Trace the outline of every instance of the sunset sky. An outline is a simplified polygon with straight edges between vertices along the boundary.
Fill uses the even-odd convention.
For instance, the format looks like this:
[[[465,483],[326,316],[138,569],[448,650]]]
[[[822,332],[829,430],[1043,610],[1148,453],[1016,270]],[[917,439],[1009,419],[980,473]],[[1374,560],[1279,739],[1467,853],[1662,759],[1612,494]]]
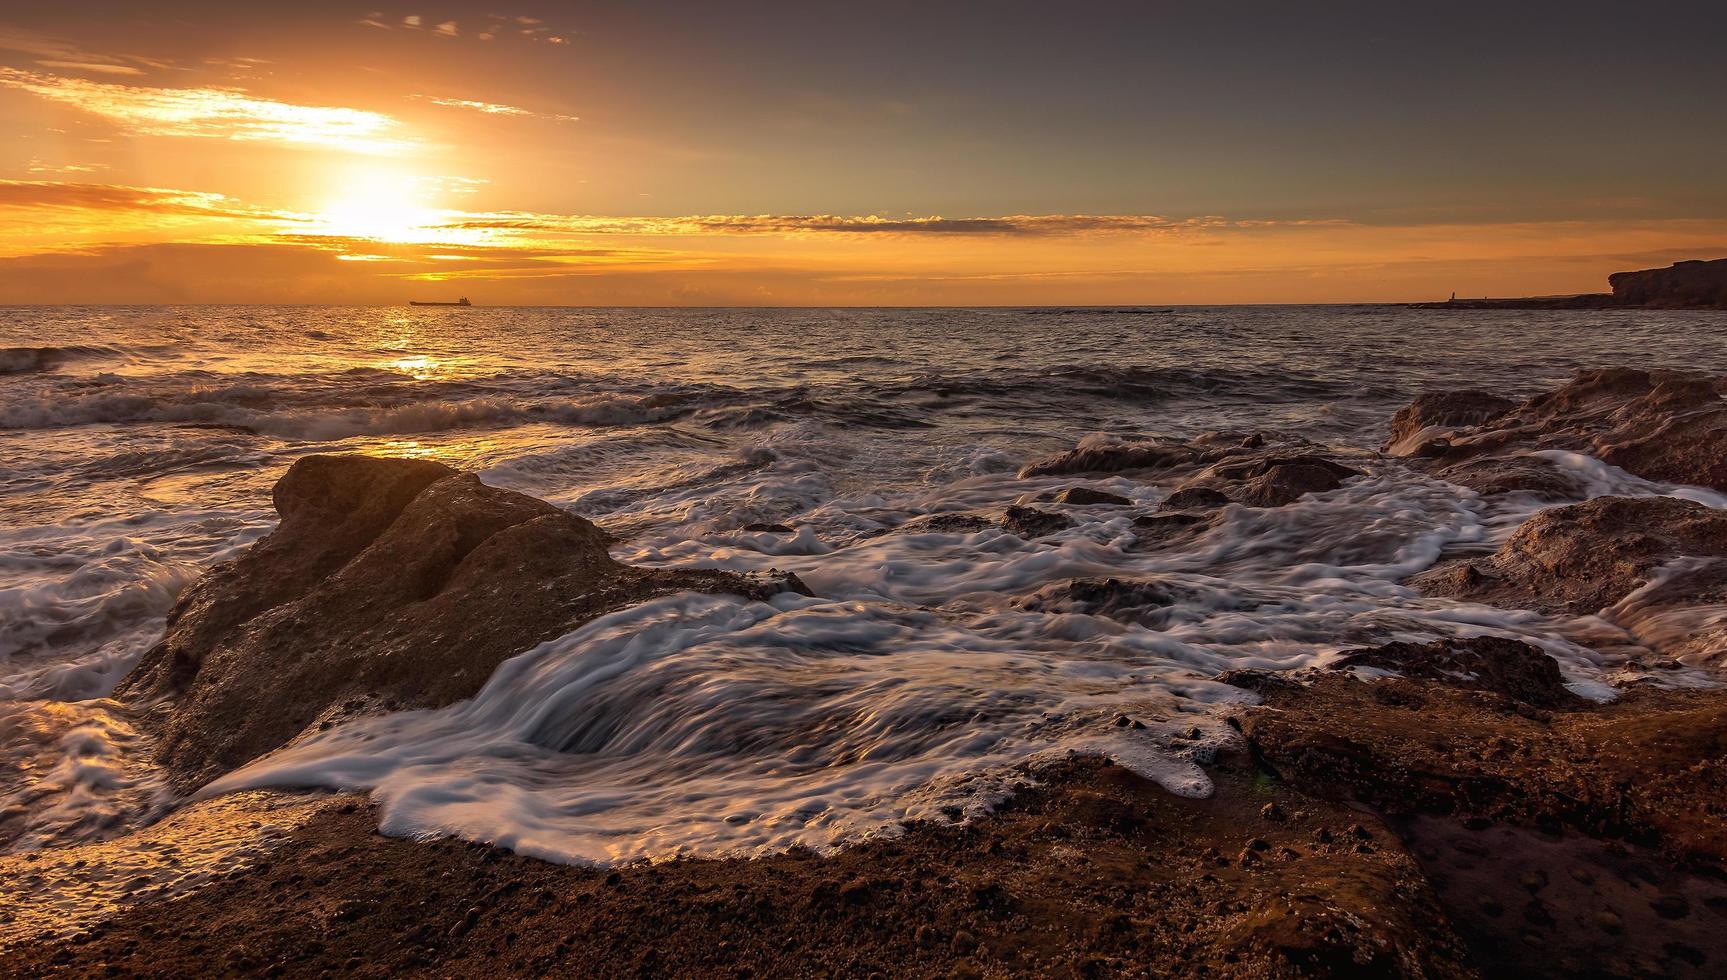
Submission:
[[[1599,291],[1609,271],[1727,255],[1726,4],[896,2],[349,4],[307,0],[295,3],[12,3],[0,18],[0,303],[213,302],[397,302],[469,295],[477,304],[772,305],[1105,304],[1362,301]]]

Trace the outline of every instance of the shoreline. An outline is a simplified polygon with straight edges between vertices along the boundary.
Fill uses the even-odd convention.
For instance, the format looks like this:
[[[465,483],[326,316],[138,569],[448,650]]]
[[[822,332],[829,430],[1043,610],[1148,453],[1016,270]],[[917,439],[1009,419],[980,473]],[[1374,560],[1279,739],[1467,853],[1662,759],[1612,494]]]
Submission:
[[[253,797],[294,816],[278,825],[229,795],[182,810],[199,836],[230,835],[245,860],[186,889],[157,890],[128,857],[147,835],[174,854],[174,818],[82,850],[52,847],[0,859],[0,876],[34,883],[32,900],[82,901],[83,929],[58,940],[25,927],[6,952],[16,975],[181,975],[213,964],[229,972],[299,975],[519,975],[566,969],[633,974],[1158,975],[1207,969],[1268,975],[1710,975],[1727,956],[1717,920],[1727,914],[1726,639],[1710,617],[1727,595],[1727,380],[1690,372],[1607,369],[1520,401],[1481,391],[1428,392],[1397,413],[1378,454],[1250,432],[1085,443],[1025,465],[1019,475],[1063,481],[1066,487],[1000,513],[934,514],[884,534],[968,534],[997,529],[1029,541],[1073,526],[1072,507],[1131,507],[1138,548],[1156,551],[1198,538],[1231,514],[1264,513],[1343,490],[1371,465],[1397,466],[1489,496],[1545,501],[1492,553],[1453,551],[1405,582],[1425,596],[1602,621],[1594,644],[1618,659],[1614,673],[1582,686],[1538,645],[1492,634],[1345,646],[1335,658],[1293,672],[1238,668],[1195,681],[1238,689],[1241,703],[1217,710],[1222,737],[1127,713],[1079,719],[1191,759],[1213,791],[1186,797],[1088,748],[1019,769],[1029,782],[988,813],[920,820],[820,855],[802,847],[754,858],[689,858],[598,867],[550,863],[479,843],[383,836],[384,811],[359,797],[269,792]],[[276,485],[277,530],[181,594],[165,637],[119,688],[171,782],[187,791],[337,727],[396,711],[462,704],[512,655],[619,609],[689,589],[796,603],[814,591],[796,576],[630,567],[607,555],[608,533],[562,510],[433,463],[351,456],[304,456]],[[1076,578],[1015,599],[1019,607],[1154,625],[1173,602],[1170,583],[1150,579]],[[1578,457],[1676,487],[1675,495],[1590,495]],[[1088,484],[1104,476],[1159,488],[1141,504]],[[81,876],[100,886],[82,899],[54,885]],[[0,925],[28,922],[0,906]]]

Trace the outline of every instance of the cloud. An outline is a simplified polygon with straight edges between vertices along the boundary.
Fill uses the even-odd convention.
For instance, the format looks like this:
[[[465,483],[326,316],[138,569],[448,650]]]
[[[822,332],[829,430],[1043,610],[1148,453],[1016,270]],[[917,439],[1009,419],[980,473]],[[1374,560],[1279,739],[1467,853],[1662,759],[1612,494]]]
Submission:
[[[453,38],[458,36],[458,25],[456,21],[447,21],[437,24],[433,32],[438,35]]]
[[[894,218],[871,215],[700,215],[669,217],[623,217],[550,215],[527,212],[496,212],[463,217],[447,226],[467,230],[484,229],[618,235],[767,234],[788,235],[923,236],[1066,236],[1096,234],[1168,235],[1229,228],[1268,227],[1281,224],[1311,225],[1317,222],[1278,222],[1228,219],[1215,216],[1176,218],[1154,215],[1028,215],[952,218],[938,216]]]
[[[168,66],[164,61],[134,56],[113,56],[90,51],[70,42],[24,29],[0,24],[0,50],[33,56],[39,66],[94,73],[135,76],[144,74],[139,65],[159,68]]]
[[[143,211],[161,214],[250,219],[281,219],[283,212],[248,207],[222,194],[169,189],[79,182],[0,180],[0,209],[79,209],[101,211]]]
[[[466,109],[486,114],[538,119],[561,122],[578,122],[580,117],[569,115],[539,112],[508,105],[471,100],[415,95],[411,97],[445,107]]]
[[[36,64],[46,67],[106,74],[140,76],[144,74],[142,70],[131,65],[107,63],[84,62],[52,59],[37,60]]]
[[[325,145],[362,153],[388,153],[406,148],[410,141],[399,135],[400,123],[384,114],[351,108],[307,106],[254,97],[237,88],[165,88],[133,86],[0,68],[0,86],[18,89],[106,119],[133,132],[145,135]]]

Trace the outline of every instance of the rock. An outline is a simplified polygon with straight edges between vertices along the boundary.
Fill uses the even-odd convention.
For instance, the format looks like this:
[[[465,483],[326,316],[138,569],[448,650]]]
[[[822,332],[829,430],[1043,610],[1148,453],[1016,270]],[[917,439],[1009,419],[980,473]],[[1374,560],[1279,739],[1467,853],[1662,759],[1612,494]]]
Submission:
[[[927,515],[913,519],[893,529],[891,533],[904,534],[944,533],[949,534],[969,534],[1001,527],[998,523],[980,515],[968,513],[946,513]]]
[[[1583,495],[1581,486],[1575,477],[1546,458],[1523,455],[1507,457],[1481,457],[1439,467],[1432,471],[1435,476],[1485,495],[1525,494],[1544,501],[1574,499]]]
[[[1419,446],[1405,446],[1415,435],[1399,441],[1398,433],[1410,423],[1393,421],[1393,445],[1402,446],[1418,466],[1458,474],[1456,481],[1470,486],[1469,471],[1454,468],[1464,461],[1486,458],[1509,459],[1548,449],[1589,454],[1646,479],[1727,489],[1727,403],[1721,395],[1727,382],[1701,373],[1617,368],[1581,372],[1565,385],[1533,397],[1483,422],[1449,427],[1438,424],[1419,430]]]
[[[1164,508],[1172,510],[1195,509],[1209,509],[1225,506],[1231,502],[1226,495],[1217,490],[1201,486],[1194,486],[1176,489],[1163,502]]]
[[[1248,608],[1250,604],[1230,594],[1219,592],[1211,593],[1201,589],[1163,580],[1137,580],[1109,579],[1078,579],[1052,584],[1014,602],[1019,608],[1048,613],[1074,613],[1101,616],[1154,628],[1167,626],[1171,608],[1185,603],[1210,608]]]
[[[1096,505],[1130,505],[1133,501],[1120,495],[1088,487],[1079,486],[1066,489],[1053,496],[1055,502],[1079,506]]]
[[[1727,512],[1682,499],[1663,497],[1599,497],[1577,504],[1543,510],[1524,523],[1491,558],[1440,566],[1410,580],[1423,591],[1513,608],[1583,616],[1602,611],[1653,651],[1673,658],[1719,653],[1721,636],[1710,607],[1727,600]]]
[[[1205,516],[1177,512],[1138,516],[1133,522],[1139,545],[1146,548],[1165,547],[1197,536],[1212,526],[1213,519]]]
[[[1727,258],[1712,261],[1692,260],[1678,262],[1667,268],[1614,273],[1608,277],[1615,302],[1620,305],[1671,308],[1701,307],[1708,308],[1727,308]]]
[[[1239,494],[1239,501],[1247,506],[1271,508],[1285,506],[1308,494],[1330,491],[1341,487],[1341,478],[1332,468],[1304,462],[1272,464],[1245,484]]]
[[[146,719],[157,735],[156,755],[183,788],[193,786],[272,750],[330,714],[387,707],[439,707],[472,696],[503,660],[607,612],[677,590],[726,592],[760,600],[787,588],[807,592],[793,576],[777,580],[719,572],[636,569],[616,563],[607,552],[609,536],[591,523],[534,498],[492,487],[435,463],[359,456],[310,456],[296,462],[274,488],[280,526],[233,562],[212,569],[182,597],[171,614],[165,636],[117,687],[116,696],[134,703],[162,702]]]
[[[1580,701],[1540,711],[1459,679],[1386,678],[1364,682],[1338,672],[1317,672],[1310,683],[1257,683],[1263,706],[1244,708],[1234,718],[1255,756],[1283,781],[1311,795],[1359,802],[1390,814],[1489,814],[1497,821],[1547,828],[1571,827],[1589,835],[1655,846],[1678,858],[1718,865],[1727,855],[1727,813],[1716,802],[1727,789],[1727,701],[1716,692],[1636,689],[1605,705]]]
[[[795,529],[782,523],[753,522],[742,526],[740,530],[747,533],[793,533]]]
[[[1055,533],[1073,526],[1073,521],[1063,514],[1020,506],[1009,506],[1001,523],[1002,528],[1019,537],[1029,540]]]
[[[1200,495],[1202,491],[1209,491],[1252,507],[1277,507],[1289,504],[1309,493],[1328,491],[1340,487],[1343,480],[1362,475],[1360,471],[1315,453],[1289,453],[1286,447],[1277,447],[1270,450],[1231,454],[1207,466],[1189,479],[1173,495],[1185,499],[1217,499]]]
[[[1548,708],[1580,705],[1582,700],[1565,688],[1556,660],[1537,647],[1511,639],[1487,636],[1462,639],[1447,639],[1424,643],[1394,642],[1371,648],[1346,651],[1329,668],[1336,670],[1364,667],[1393,671],[1405,677],[1433,680],[1473,689],[1489,691],[1531,705]]]
[[[1406,456],[1418,452],[1430,434],[1441,431],[1482,424],[1515,407],[1516,402],[1511,399],[1478,390],[1424,392],[1395,414],[1392,420],[1390,434],[1381,451],[1398,456]]]
[[[1180,443],[1161,441],[1083,443],[1072,450],[1028,464],[1018,472],[1021,479],[1039,476],[1118,472],[1130,470],[1167,468],[1193,462],[1196,455],[1193,449]]]

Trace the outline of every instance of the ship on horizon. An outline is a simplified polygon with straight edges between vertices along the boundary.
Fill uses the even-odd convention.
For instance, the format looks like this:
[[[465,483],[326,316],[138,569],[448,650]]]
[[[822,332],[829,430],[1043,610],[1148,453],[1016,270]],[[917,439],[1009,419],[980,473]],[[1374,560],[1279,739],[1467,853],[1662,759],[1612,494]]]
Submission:
[[[473,306],[467,297],[463,296],[456,301],[451,302],[447,301],[410,301],[410,306],[445,306],[466,307]]]

